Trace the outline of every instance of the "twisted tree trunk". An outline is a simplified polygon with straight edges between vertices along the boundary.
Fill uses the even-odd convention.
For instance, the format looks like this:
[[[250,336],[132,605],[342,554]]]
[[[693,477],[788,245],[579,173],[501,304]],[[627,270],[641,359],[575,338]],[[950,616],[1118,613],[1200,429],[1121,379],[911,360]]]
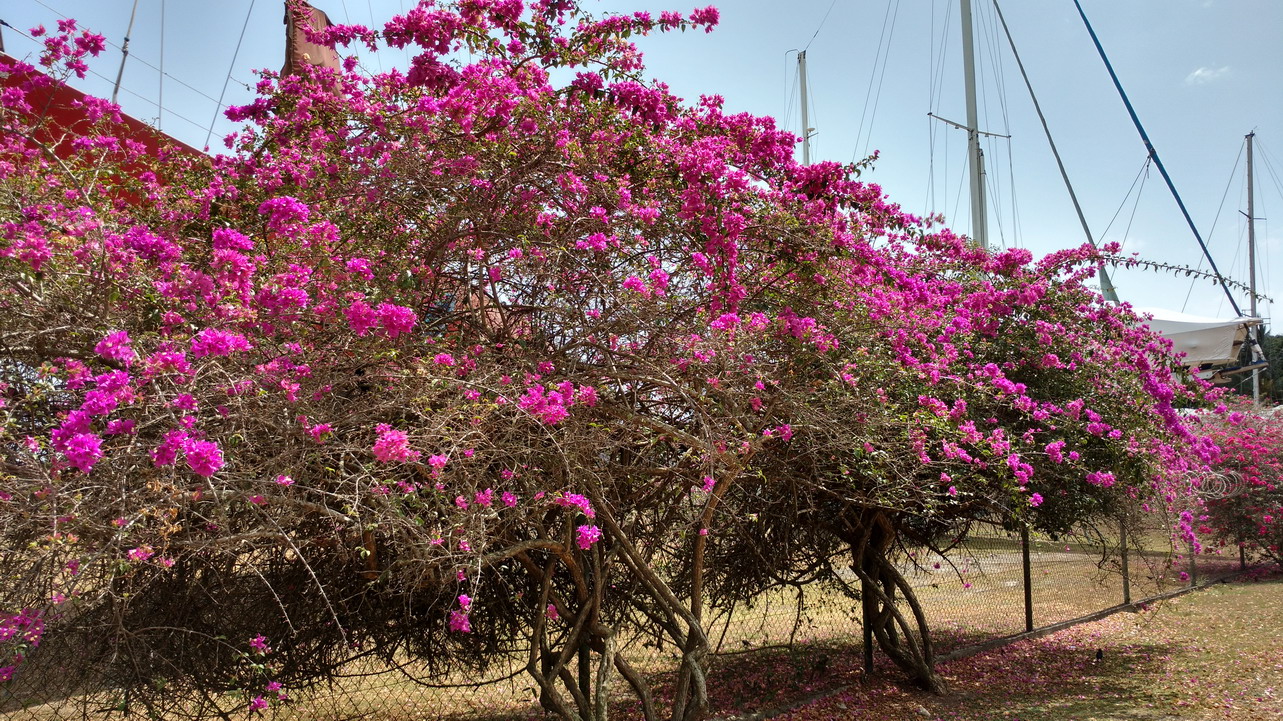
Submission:
[[[878,513],[870,518],[866,517],[858,541],[852,544],[853,569],[861,581],[861,592],[867,596],[863,601],[866,620],[879,647],[898,666],[929,691],[940,694],[946,691],[944,679],[934,670],[935,654],[925,613],[912,588],[888,556],[895,538],[894,528],[884,513]],[[897,598],[903,599],[909,610],[908,616],[897,606]]]

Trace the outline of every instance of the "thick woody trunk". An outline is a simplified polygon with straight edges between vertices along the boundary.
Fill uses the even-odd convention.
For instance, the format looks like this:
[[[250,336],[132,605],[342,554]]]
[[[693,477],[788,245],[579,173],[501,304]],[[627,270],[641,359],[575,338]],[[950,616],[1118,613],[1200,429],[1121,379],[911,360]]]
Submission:
[[[860,578],[866,621],[878,646],[892,661],[926,689],[935,693],[943,693],[947,690],[944,680],[935,670],[935,653],[926,616],[912,588],[888,557],[894,532],[884,518],[878,518],[862,535],[861,542],[853,547],[853,569]],[[900,599],[908,607],[907,612],[897,604]]]

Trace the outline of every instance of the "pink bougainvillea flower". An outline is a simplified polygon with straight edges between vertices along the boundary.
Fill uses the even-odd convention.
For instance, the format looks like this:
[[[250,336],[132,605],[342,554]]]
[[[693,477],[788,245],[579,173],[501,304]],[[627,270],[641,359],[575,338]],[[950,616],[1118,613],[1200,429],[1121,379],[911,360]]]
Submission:
[[[101,447],[102,439],[97,435],[90,433],[81,433],[70,438],[66,443],[64,454],[72,465],[83,472],[88,473],[103,456],[103,452]]]
[[[386,424],[381,424],[376,427],[378,436],[372,448],[373,455],[382,463],[406,462],[414,460],[421,456],[421,452],[410,449],[408,436],[405,432],[397,430]]]
[[[210,477],[219,471],[224,465],[223,453],[216,442],[202,440],[200,441],[189,441],[184,450],[187,465],[194,472],[203,477]]]
[[[197,358],[209,356],[228,356],[235,352],[252,350],[253,347],[245,337],[238,333],[211,328],[205,328],[191,340],[192,355]]]
[[[595,518],[595,512],[588,498],[582,494],[572,493],[563,493],[554,502],[557,506],[578,508],[587,518]]]
[[[455,610],[450,612],[449,619],[449,628],[452,632],[465,633],[470,633],[472,630],[469,614],[464,611]]]
[[[128,366],[135,360],[135,353],[131,346],[131,342],[128,332],[123,330],[111,332],[98,342],[94,349],[96,353],[104,358],[120,362]]]
[[[602,533],[599,527],[594,525],[590,526],[585,525],[577,528],[576,542],[579,548],[583,550],[588,550],[597,542],[602,538]]]
[[[376,311],[380,323],[387,337],[394,339],[404,333],[409,333],[417,322],[417,318],[414,312],[409,308],[385,302],[379,305]]]
[[[155,552],[151,546],[147,545],[143,545],[132,549],[127,553],[127,557],[131,560],[137,562],[142,562],[147,560],[153,556]]]

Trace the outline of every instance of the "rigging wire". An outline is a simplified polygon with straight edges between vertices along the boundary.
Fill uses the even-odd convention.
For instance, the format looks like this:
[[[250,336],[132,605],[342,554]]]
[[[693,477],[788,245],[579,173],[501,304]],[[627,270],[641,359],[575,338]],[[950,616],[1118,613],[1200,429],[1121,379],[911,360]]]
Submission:
[[[1130,231],[1133,225],[1136,213],[1139,207],[1139,202],[1143,193],[1144,186],[1149,176],[1149,172],[1144,172],[1141,180],[1141,184],[1137,191],[1135,201],[1126,226],[1123,232],[1123,236],[1120,242],[1120,252],[1124,251],[1127,243],[1130,238]]]
[[[931,157],[929,190],[932,200],[927,206],[933,210],[948,207],[949,172],[948,167],[949,157],[949,131],[939,127],[935,121],[928,116]],[[954,2],[946,2],[939,42],[939,51],[936,55],[937,40],[933,30],[931,46],[932,50],[932,63],[930,71],[928,108],[931,113],[938,112],[944,85],[943,79],[946,66],[947,53],[951,34],[950,30]],[[944,137],[944,167],[941,175],[944,192],[944,198],[939,198],[935,188],[937,184],[934,165],[937,137]],[[934,26],[936,2],[932,2],[932,22]]]
[[[809,123],[812,127],[803,129],[804,137],[812,130],[821,126],[817,119],[819,117],[817,101],[816,99],[822,95],[814,89],[819,85],[814,80],[810,80],[811,87],[806,98],[808,106],[809,116]],[[818,152],[819,143],[815,142],[815,138],[819,135],[818,130],[814,133],[809,135],[811,142],[811,156],[813,160],[819,157]]]
[[[1021,248],[1020,239],[1020,205],[1016,200],[1016,168],[1015,155],[1011,149],[1011,137],[1007,137],[1007,182],[1011,187],[1011,244],[1017,248]]]
[[[796,66],[796,60],[791,67],[788,60],[789,53],[798,53],[797,49],[790,49],[784,53],[785,71],[785,94],[786,100],[782,123],[782,129],[788,130],[792,121],[794,102],[798,91],[799,72]]]
[[[809,48],[824,26],[830,14],[837,2],[837,0],[832,0],[829,6],[811,38],[810,39],[802,50],[804,52],[809,49]]]
[[[158,72],[162,72],[164,76],[211,101],[218,102],[214,97],[191,85],[179,78],[169,73],[164,73],[163,69],[134,53],[130,55],[134,60]],[[65,20],[71,18],[42,0],[33,0]],[[104,39],[107,45],[123,52],[123,48],[109,39]],[[34,38],[27,37],[35,43]],[[150,103],[150,99],[142,98]],[[197,127],[205,127],[197,123]],[[172,114],[172,109],[168,111]]]
[[[1260,152],[1268,173],[1277,192],[1283,198],[1283,182],[1280,182],[1280,177],[1272,159],[1272,155],[1261,138],[1257,137],[1255,140],[1255,146]]]
[[[1261,261],[1258,265],[1258,269],[1263,271],[1262,281],[1258,286],[1258,292],[1268,296],[1273,295],[1268,291],[1272,286],[1272,281],[1270,273],[1270,232],[1268,219],[1270,215],[1266,206],[1268,195],[1258,193],[1256,197],[1256,220],[1265,227],[1257,233],[1257,237],[1266,239],[1265,242],[1258,242],[1257,249]],[[1279,177],[1270,152],[1262,147],[1262,142],[1259,136],[1255,138],[1255,151],[1265,167],[1270,180],[1279,196],[1283,198],[1283,184],[1279,184]],[[1273,308],[1273,301],[1267,303]],[[1258,173],[1257,179],[1261,178]]]
[[[928,135],[928,173],[926,195],[923,206],[929,213],[934,192],[935,177],[934,170],[935,140],[934,121],[929,116],[926,120]],[[935,0],[932,0],[929,24],[929,41],[928,92],[927,106],[931,111],[931,100],[934,93],[935,37],[936,5]]]
[[[960,200],[963,193],[962,188],[964,184],[968,179],[968,176],[966,164],[964,163],[961,172],[957,190],[955,194],[955,205],[952,214],[948,217],[953,218],[958,218]]]
[[[1231,278],[1234,274],[1235,270],[1239,267],[1238,263],[1245,245],[1243,241],[1246,233],[1246,226],[1240,226],[1237,241],[1234,245],[1235,249],[1235,253],[1229,266],[1229,271]],[[1217,315],[1219,315],[1224,305],[1223,298],[1218,304],[1218,310]],[[1240,315],[1245,315],[1241,312]]]
[[[944,22],[941,32],[940,52],[935,61],[936,65],[934,69],[931,85],[932,91],[932,97],[929,106],[933,112],[939,110],[939,105],[944,86],[944,76],[947,66],[946,62],[950,38],[952,34],[950,28],[953,16],[952,12],[953,2],[947,2]]]
[[[1267,238],[1267,242],[1260,243],[1257,250],[1262,262],[1258,264],[1258,269],[1263,269],[1263,275],[1262,282],[1258,286],[1258,292],[1263,292],[1264,295],[1272,297],[1272,293],[1268,292],[1272,285],[1270,270],[1270,257],[1269,228],[1268,221],[1269,215],[1265,206],[1265,197],[1258,197],[1257,204],[1263,214],[1256,219],[1264,226],[1264,232],[1257,235]],[[1274,303],[1270,302],[1271,309]]]
[[[1238,165],[1242,158],[1246,143],[1240,144],[1240,150],[1237,156],[1228,179],[1219,205],[1210,229],[1209,228],[1208,238],[1209,244],[1216,229],[1230,189],[1237,174]],[[1182,313],[1185,309],[1191,296],[1194,285],[1197,279],[1192,279],[1182,306]],[[1204,259],[1200,257],[1197,269],[1201,271],[1204,263]]]
[[[410,57],[409,44],[406,44],[402,49],[406,64],[406,67],[409,68],[411,61]],[[399,3],[402,16],[407,13],[405,6],[405,0],[399,0]]]
[[[371,0],[367,0],[367,8],[370,19],[370,25],[369,27],[372,31],[375,30],[376,24],[372,7]],[[382,58],[382,54],[376,50],[375,55],[379,68],[379,72],[382,74],[385,70]]]
[[[19,36],[39,46],[39,41],[20,29],[10,24],[0,21],[5,26]],[[204,129],[204,125],[170,109],[169,114],[190,124],[197,130]],[[122,91],[148,104],[153,104],[150,99],[122,85]],[[90,67],[86,73],[110,84],[113,80]]]
[[[894,37],[894,33],[900,5],[900,0],[895,0],[895,9],[891,19],[891,24],[882,58],[882,67],[879,77],[877,90],[874,96],[874,104],[872,113],[869,118],[869,124],[862,155],[868,157],[874,123],[876,119],[888,64],[889,57]]]
[[[894,31],[894,20],[892,16],[893,1],[898,15],[899,0],[887,0],[886,8],[878,45],[866,92],[863,111],[860,122],[857,128],[857,135],[851,161],[854,162],[861,155],[860,146],[860,140],[864,133],[865,120],[869,115],[869,101],[873,95],[874,85],[878,75],[878,64],[881,59],[882,65],[882,75],[885,76],[885,67],[884,46],[889,51],[889,42],[887,34],[889,20],[892,35]],[[867,156],[868,141],[866,140],[863,156]],[[878,86],[878,95],[880,96],[881,84],[879,81]],[[870,130],[870,136],[873,120],[869,118]],[[877,101],[874,105],[874,116],[876,116]]]
[[[1152,161],[1152,158],[1147,157],[1129,189],[1104,230],[1100,233],[1099,237],[1102,243],[1130,197],[1132,192],[1136,187],[1137,183],[1141,181],[1143,175],[1147,177],[1147,171]]]
[[[1001,202],[1000,191],[1000,185],[991,173],[986,173],[985,180],[990,188],[990,192],[989,197],[992,198],[992,203],[995,207],[1000,209]],[[1001,213],[993,213],[998,229],[998,234],[999,246],[1004,248],[1007,247],[1004,227]]]
[[[238,39],[231,63],[218,99],[213,118],[211,120],[203,146],[207,148],[219,115],[223,107],[223,99],[242,44],[256,0],[251,0],[240,35]]]
[[[997,97],[998,108],[1001,113],[1005,138],[1005,158],[1008,169],[1009,185],[1010,189],[1008,201],[1011,205],[1012,222],[1011,231],[1012,246],[1018,246],[1018,233],[1017,214],[1015,193],[1013,147],[1011,137],[1011,128],[1008,95],[998,33],[999,29],[988,4],[981,3],[981,11],[978,15],[984,41],[989,54],[988,58],[990,65]],[[1001,216],[1002,209],[1000,177],[992,173],[995,190],[994,206],[998,220],[1001,239],[1003,235]],[[991,157],[997,157],[996,149],[1003,146],[995,138],[987,137]]]

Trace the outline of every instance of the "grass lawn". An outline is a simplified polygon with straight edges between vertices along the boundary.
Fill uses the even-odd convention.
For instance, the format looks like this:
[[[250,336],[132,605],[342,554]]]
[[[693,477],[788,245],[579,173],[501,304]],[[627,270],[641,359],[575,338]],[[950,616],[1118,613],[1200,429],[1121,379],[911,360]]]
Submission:
[[[1278,575],[1216,586],[1157,604],[1144,612],[1117,614],[1103,620],[954,661],[941,667],[951,687],[947,696],[936,696],[906,689],[904,681],[891,673],[777,717],[789,721],[860,719],[971,721],[998,719],[1014,721],[1202,721],[1216,719],[1247,721],[1283,719],[1283,577]]]

